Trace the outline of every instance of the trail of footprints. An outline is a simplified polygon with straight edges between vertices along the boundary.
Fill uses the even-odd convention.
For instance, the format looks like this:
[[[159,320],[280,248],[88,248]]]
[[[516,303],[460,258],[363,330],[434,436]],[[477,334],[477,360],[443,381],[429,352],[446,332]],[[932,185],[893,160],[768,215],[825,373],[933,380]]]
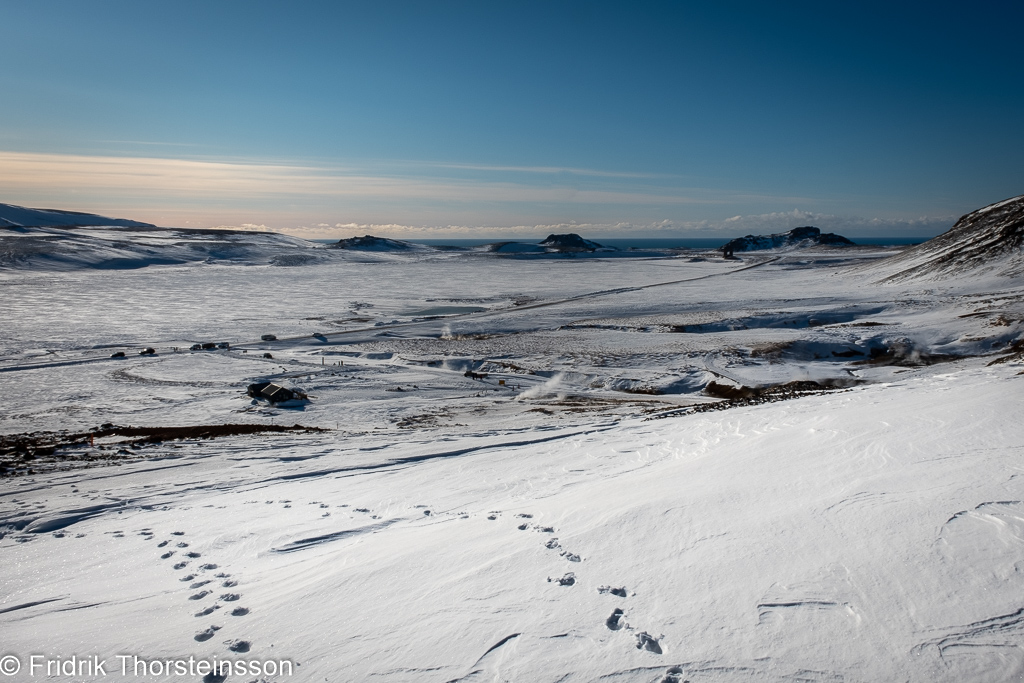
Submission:
[[[605,626],[612,631],[626,630],[635,636],[635,648],[659,655],[664,653],[659,641],[665,636],[661,635],[656,637],[645,631],[638,631],[625,620],[626,613],[622,607],[616,607],[605,621]],[[563,548],[557,537],[551,536],[544,545],[546,549],[559,551],[560,556],[573,563],[580,563],[583,559],[580,555]],[[578,581],[575,572],[567,572],[560,577],[548,577],[547,581],[563,587],[571,587],[576,585]],[[625,599],[629,595],[626,588],[603,585],[597,588],[599,593]],[[525,531],[532,527],[535,531],[548,534],[555,534],[555,529],[550,526],[544,526],[525,521],[517,526],[518,530]],[[661,683],[684,683],[680,678],[682,671],[679,667],[670,667]],[[496,521],[501,514],[501,511],[491,511],[488,515],[487,520]],[[533,514],[520,513],[516,517],[525,520],[533,519]]]
[[[202,563],[178,580],[189,583],[189,589],[193,591],[187,598],[190,604],[199,603],[202,607],[193,614],[199,619],[218,613],[235,617],[245,617],[250,611],[241,605],[232,606],[242,598],[240,593],[229,591],[239,583],[225,572],[209,573],[219,569],[215,563]],[[663,636],[655,636],[645,631],[639,631],[626,620],[626,611],[622,606],[614,608],[603,624],[610,630],[628,632],[633,636],[636,649],[659,655],[664,654],[660,642]],[[190,567],[202,557],[200,553],[188,550],[189,545],[182,537],[184,532],[177,531],[170,533],[174,538],[163,540],[156,545],[162,551],[161,560],[177,559],[172,568],[179,571]],[[557,537],[553,536],[556,528],[531,522],[532,514],[520,513],[515,516],[520,521],[516,528],[521,531],[533,530],[543,534],[553,534],[544,543],[545,549],[558,551],[559,556],[571,563],[582,563],[584,558],[562,546]],[[547,581],[562,587],[574,587],[580,582],[575,573],[570,570],[559,577],[548,577]],[[251,650],[252,642],[241,639],[222,641],[231,653],[245,653]],[[192,639],[198,642],[210,641],[223,627],[219,625],[212,625],[196,632]],[[597,588],[599,593],[623,599],[629,598],[626,587],[603,585]],[[681,667],[670,667],[660,683],[687,683],[682,677]],[[496,521],[502,516],[502,511],[492,511],[487,514],[487,520]],[[149,528],[139,532],[148,540],[155,540],[155,534]],[[216,676],[207,676],[202,683],[221,683],[222,679]],[[368,514],[372,511],[367,508],[352,508],[353,512]],[[310,503],[326,510],[330,505],[315,501]],[[219,592],[212,604],[202,604],[212,595]],[[429,518],[433,514],[430,509],[423,509],[423,515]],[[290,508],[291,501],[277,501]],[[458,516],[464,519],[471,515],[463,513]],[[332,513],[324,511],[321,516],[328,517]],[[371,519],[379,519],[379,515],[371,515]],[[422,504],[416,508],[428,508]],[[276,501],[264,501],[270,504]]]
[[[236,604],[242,594],[228,590],[237,587],[238,581],[229,574],[218,570],[218,565],[211,562],[199,563],[201,553],[189,550],[189,543],[183,539],[185,532],[175,531],[170,534],[173,538],[163,540],[157,544],[157,548],[166,550],[159,556],[163,560],[179,558],[172,566],[174,570],[181,571],[194,566],[189,572],[180,577],[179,581],[189,584],[188,589],[192,592],[186,597],[191,608],[197,602],[200,609],[193,614],[197,618],[204,618],[217,613],[232,617],[243,617],[249,614],[249,608]],[[231,653],[248,653],[253,646],[250,641],[242,639],[230,639],[222,642]],[[221,625],[213,624],[194,633],[193,640],[197,642],[208,642],[222,629]],[[211,673],[203,678],[203,683],[223,683],[224,677]],[[155,540],[155,533],[149,528],[139,531],[146,540]],[[207,598],[216,593],[220,593],[212,604],[206,604]]]

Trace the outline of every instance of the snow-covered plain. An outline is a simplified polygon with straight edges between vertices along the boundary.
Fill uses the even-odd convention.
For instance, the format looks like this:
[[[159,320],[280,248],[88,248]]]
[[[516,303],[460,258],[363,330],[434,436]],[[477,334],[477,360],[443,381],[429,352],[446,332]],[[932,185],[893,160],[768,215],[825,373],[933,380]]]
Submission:
[[[229,681],[728,681],[821,680],[998,681],[1024,678],[1024,476],[1020,340],[1024,282],[1000,276],[879,283],[865,264],[889,253],[867,248],[760,252],[732,262],[701,253],[673,257],[522,259],[464,252],[354,253],[311,249],[303,266],[280,268],[268,257],[122,269],[0,269],[4,330],[0,343],[1,433],[94,430],[102,424],[156,426],[250,423],[321,427],[328,431],[166,441],[131,449],[110,436],[10,466],[0,484],[0,655],[106,659],[107,673],[72,680],[122,680],[118,654],[153,660],[196,658],[290,660],[293,675],[230,675]],[[728,407],[701,392],[708,383],[754,388],[807,379],[835,388],[781,401]],[[246,385],[268,379],[308,392],[310,402],[277,407],[248,398]],[[200,342],[230,342],[231,349],[188,351]],[[158,675],[145,680],[222,680],[198,676]]]

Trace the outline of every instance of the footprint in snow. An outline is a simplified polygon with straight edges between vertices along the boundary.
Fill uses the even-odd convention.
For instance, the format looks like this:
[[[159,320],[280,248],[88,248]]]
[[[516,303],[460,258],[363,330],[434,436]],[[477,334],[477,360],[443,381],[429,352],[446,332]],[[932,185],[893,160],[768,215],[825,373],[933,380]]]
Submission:
[[[220,609],[220,605],[214,604],[202,610],[194,615],[196,617],[202,617],[207,616],[211,614],[215,611]]]
[[[194,582],[188,587],[191,589],[197,589],[211,582],[210,580],[204,580],[202,581]]]
[[[157,547],[164,547],[168,545],[170,541],[166,540],[165,540],[160,543],[159,543]]]
[[[249,641],[241,640],[236,640],[232,641],[224,641],[230,651],[238,653],[244,653],[249,652],[251,648],[251,644]]]
[[[600,594],[605,594],[609,593],[618,597],[626,598],[628,594],[625,587],[600,586],[597,590]]]
[[[184,582],[192,581],[196,578],[194,574],[189,574],[179,579],[179,581]]]
[[[202,683],[223,683],[227,680],[227,675],[217,674],[213,672],[206,674],[202,680]]]
[[[636,635],[637,640],[636,647],[638,649],[642,649],[657,654],[664,654],[659,644],[659,640],[644,631]]]
[[[208,640],[214,636],[216,631],[222,627],[213,625],[206,629],[195,634],[194,640],[198,642],[204,642]]]
[[[551,549],[557,549],[561,547],[559,543],[557,538],[549,539],[545,545],[546,548]]]
[[[225,580],[221,585],[225,588],[229,588],[237,586],[238,582],[235,580]]]
[[[248,615],[251,611],[247,608],[241,607],[237,607],[230,612],[230,616],[244,616]]]
[[[186,553],[186,557],[193,558],[193,559],[201,557],[201,554],[193,551],[191,552]]]
[[[231,602],[236,601],[241,598],[240,594],[230,593],[220,595],[220,600],[227,602]]]
[[[189,546],[189,544],[185,542],[180,542],[176,544],[176,547],[181,548],[185,548]]]
[[[161,559],[167,559],[171,557],[175,554],[175,551],[171,551],[165,552],[165,553],[161,555]]]
[[[172,567],[176,570],[184,569],[183,568],[187,566],[188,566],[188,562],[186,561],[181,561],[183,562],[179,562]]]
[[[606,626],[611,630],[620,630],[624,624],[620,621],[624,613],[622,609],[616,608],[606,620]]]
[[[204,564],[200,566],[201,571],[202,570],[214,570],[218,568],[218,565],[211,563],[207,563],[209,564]]]
[[[581,557],[578,555],[567,551],[563,551],[559,556],[565,557],[568,561],[573,562],[581,562]]]
[[[571,586],[575,584],[576,580],[574,573],[570,572],[564,575],[563,577],[555,579],[548,577],[547,582],[557,582],[561,586]]]
[[[173,531],[175,532],[171,532],[171,534],[177,536],[181,536],[185,535],[185,532],[179,531]]]
[[[681,667],[677,666],[673,666],[667,670],[666,674],[660,683],[690,683],[687,681],[680,681],[680,677],[683,672]]]
[[[202,599],[211,593],[212,591],[204,590],[189,596],[188,600],[193,600],[193,601]]]

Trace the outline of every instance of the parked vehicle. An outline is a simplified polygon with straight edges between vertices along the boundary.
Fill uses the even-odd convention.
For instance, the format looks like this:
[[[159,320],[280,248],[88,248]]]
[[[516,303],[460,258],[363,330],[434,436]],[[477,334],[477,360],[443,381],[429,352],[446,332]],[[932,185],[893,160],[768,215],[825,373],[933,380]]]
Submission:
[[[122,358],[126,357],[126,354],[122,351],[118,351],[110,355],[110,358]]]
[[[270,334],[265,334],[261,336],[261,340],[264,341],[273,341],[277,340],[277,339],[276,335]]]
[[[139,352],[139,355],[154,355],[156,352],[154,348],[148,347]]]

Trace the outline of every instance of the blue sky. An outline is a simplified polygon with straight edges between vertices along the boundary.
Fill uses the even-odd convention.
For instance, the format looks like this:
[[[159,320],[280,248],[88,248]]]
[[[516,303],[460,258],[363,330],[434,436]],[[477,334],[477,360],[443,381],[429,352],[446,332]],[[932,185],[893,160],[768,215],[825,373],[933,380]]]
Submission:
[[[0,202],[95,211],[169,225],[251,225],[313,236],[375,233],[414,236],[529,235],[572,224],[595,235],[725,235],[813,224],[855,235],[936,234],[964,212],[1024,192],[1024,63],[1017,34],[1024,10],[1009,3],[651,3],[48,2],[0,3],[5,46],[0,68]]]

